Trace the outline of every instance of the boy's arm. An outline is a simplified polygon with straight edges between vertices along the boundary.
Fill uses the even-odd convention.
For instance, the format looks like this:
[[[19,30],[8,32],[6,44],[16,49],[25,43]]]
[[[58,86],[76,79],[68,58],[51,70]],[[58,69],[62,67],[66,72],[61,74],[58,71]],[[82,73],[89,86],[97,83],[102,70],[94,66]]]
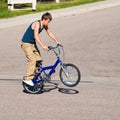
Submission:
[[[39,37],[38,35],[39,31],[39,23],[37,22],[35,23],[34,24],[34,36],[35,40],[39,43],[44,50],[48,50],[48,47],[46,47]]]
[[[45,29],[50,37],[58,44],[61,44],[56,38],[53,33],[52,33],[48,27],[45,27]]]

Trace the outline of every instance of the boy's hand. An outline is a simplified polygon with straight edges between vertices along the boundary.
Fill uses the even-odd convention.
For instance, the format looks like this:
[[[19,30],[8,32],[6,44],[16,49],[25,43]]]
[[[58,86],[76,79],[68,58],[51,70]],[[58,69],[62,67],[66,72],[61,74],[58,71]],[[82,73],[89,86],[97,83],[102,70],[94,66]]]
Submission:
[[[58,41],[57,44],[61,45],[61,42]]]
[[[48,47],[44,46],[43,49],[47,51],[49,50]]]

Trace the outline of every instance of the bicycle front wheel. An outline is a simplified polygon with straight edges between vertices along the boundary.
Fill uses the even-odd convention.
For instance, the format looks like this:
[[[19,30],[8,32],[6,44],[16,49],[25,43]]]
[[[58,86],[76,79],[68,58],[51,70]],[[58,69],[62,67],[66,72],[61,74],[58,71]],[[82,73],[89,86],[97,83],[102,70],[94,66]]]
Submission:
[[[68,63],[70,64],[65,64],[64,63],[63,68],[60,69],[60,74],[59,72],[60,79],[64,85],[68,86],[69,87],[74,87],[75,86],[80,82],[81,76],[79,69],[73,64],[72,64]]]

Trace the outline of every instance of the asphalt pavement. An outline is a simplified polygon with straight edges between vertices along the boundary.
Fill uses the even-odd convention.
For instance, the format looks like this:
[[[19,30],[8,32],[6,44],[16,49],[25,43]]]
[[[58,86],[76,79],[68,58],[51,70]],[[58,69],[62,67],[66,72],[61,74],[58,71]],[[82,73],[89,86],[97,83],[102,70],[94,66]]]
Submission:
[[[120,1],[118,0],[107,0],[101,2],[69,8],[49,11],[51,12],[54,18],[57,18],[54,23],[56,25],[51,26],[53,30],[58,32],[63,24],[66,24],[68,27],[64,28],[64,31],[61,31],[61,35],[57,34],[59,37],[64,39],[64,44],[68,55],[68,59],[71,60],[71,59],[79,65],[80,64],[82,71],[86,73],[88,72],[91,76],[87,77],[82,74],[82,78],[80,84],[77,86],[72,88],[68,88],[61,83],[57,78],[55,82],[59,83],[58,88],[54,89],[53,90],[54,86],[50,85],[46,85],[46,89],[51,91],[44,91],[43,93],[34,95],[26,93],[23,89],[21,82],[21,75],[15,75],[16,71],[23,73],[23,67],[25,67],[24,58],[22,51],[20,51],[20,38],[23,33],[23,30],[26,28],[27,24],[41,16],[42,12],[34,14],[26,15],[13,18],[5,19],[0,19],[0,37],[1,35],[0,53],[1,57],[0,62],[1,67],[0,68],[0,120],[65,120],[105,120],[120,120],[120,82],[119,71],[120,59],[119,55],[120,51],[119,44],[119,37],[120,39],[119,29],[120,17],[119,19]],[[72,29],[75,29],[74,34],[70,34],[74,30],[69,29],[69,25],[74,24],[74,22],[79,22],[79,26],[72,26]],[[63,93],[59,91],[59,88],[64,88]],[[74,41],[69,41],[68,42],[69,38],[74,38]],[[75,51],[71,56],[71,52],[69,50],[73,51],[73,47]],[[92,73],[96,73],[94,77],[91,75]],[[83,15],[88,12],[91,13]],[[90,12],[91,11],[98,11],[96,12]],[[77,42],[80,44],[75,44]],[[56,26],[55,30],[54,26]],[[110,75],[112,76],[105,76]],[[114,72],[114,74],[111,73]]]

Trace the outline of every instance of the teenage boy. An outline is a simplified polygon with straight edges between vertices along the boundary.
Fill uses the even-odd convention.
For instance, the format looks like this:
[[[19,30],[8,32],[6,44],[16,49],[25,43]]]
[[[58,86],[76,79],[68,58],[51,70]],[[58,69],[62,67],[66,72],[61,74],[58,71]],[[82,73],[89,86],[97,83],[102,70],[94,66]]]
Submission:
[[[48,13],[46,13],[42,15],[41,20],[38,20],[34,22],[31,24],[30,25],[26,31],[23,36],[22,41],[21,47],[25,53],[28,64],[27,65],[26,75],[24,76],[23,81],[24,82],[29,85],[31,86],[35,86],[34,85],[32,81],[32,79],[33,79],[35,75],[35,71],[37,70],[36,66],[36,62],[42,60],[40,53],[37,47],[36,42],[45,50],[48,51],[48,48],[44,43],[39,37],[38,35],[42,32],[43,29],[45,29],[49,36],[58,44],[60,44],[60,43],[56,38],[52,32],[50,30],[48,26],[52,19],[52,18],[51,14],[47,12]]]

